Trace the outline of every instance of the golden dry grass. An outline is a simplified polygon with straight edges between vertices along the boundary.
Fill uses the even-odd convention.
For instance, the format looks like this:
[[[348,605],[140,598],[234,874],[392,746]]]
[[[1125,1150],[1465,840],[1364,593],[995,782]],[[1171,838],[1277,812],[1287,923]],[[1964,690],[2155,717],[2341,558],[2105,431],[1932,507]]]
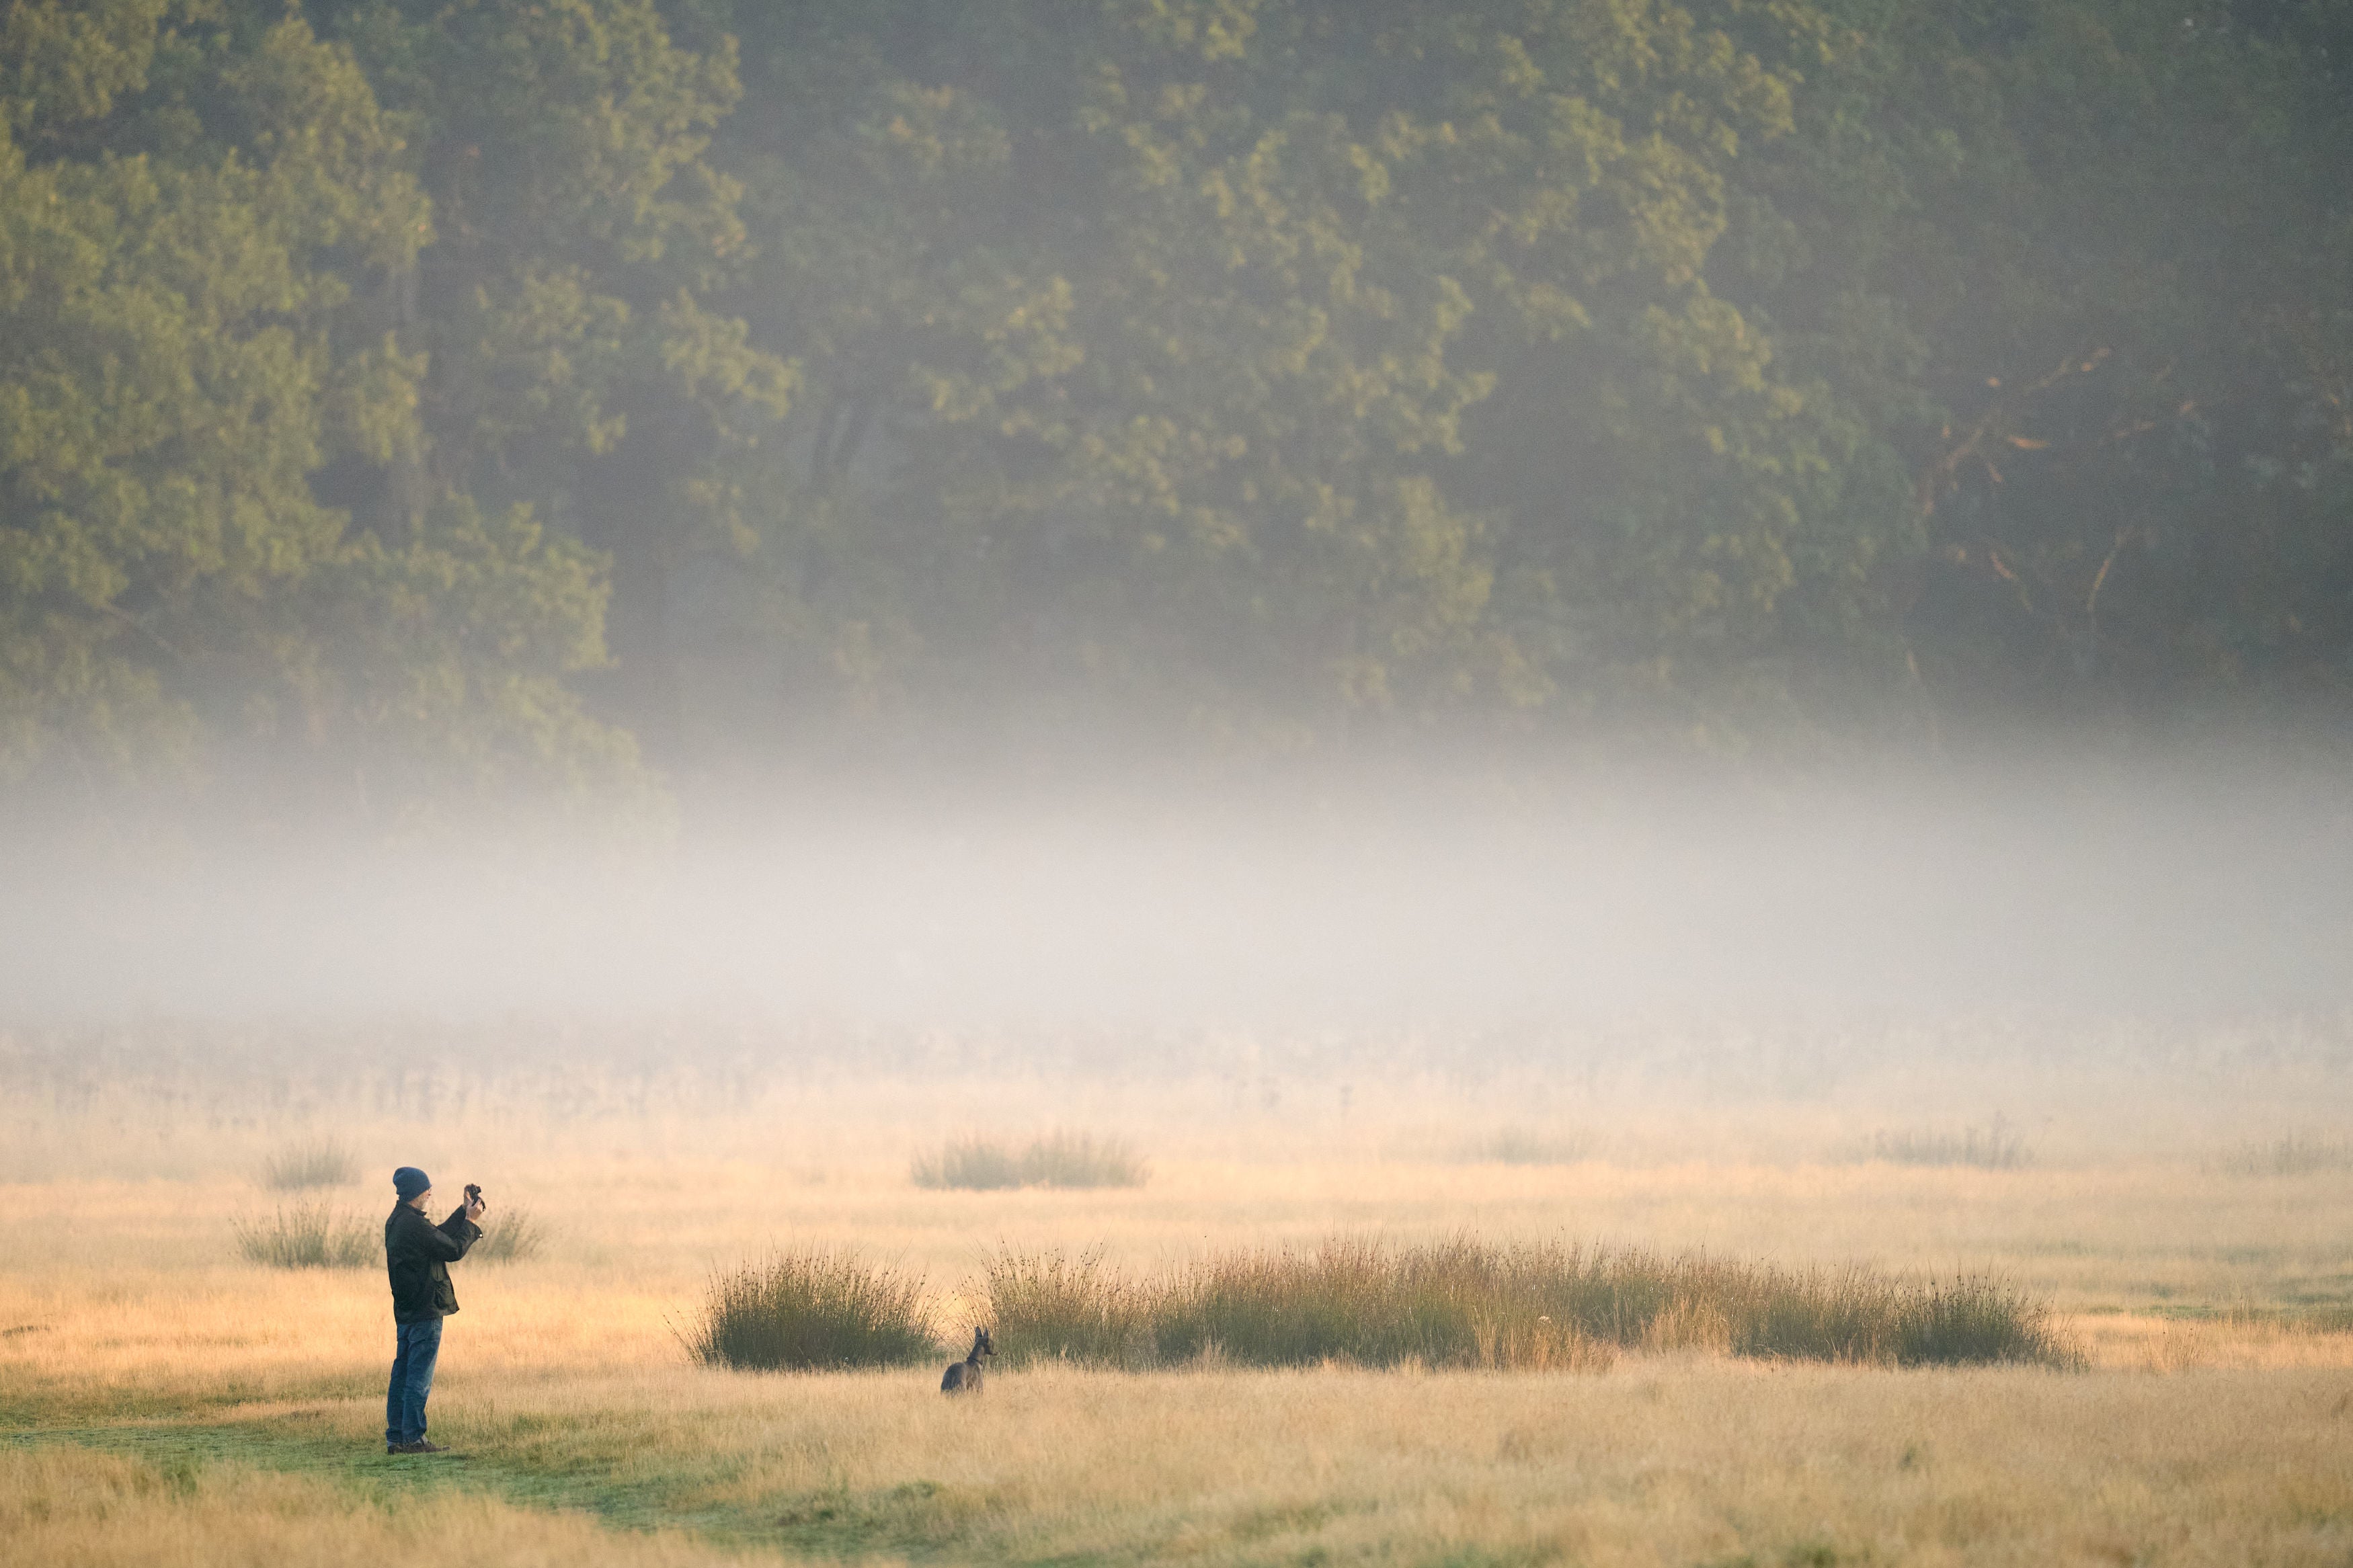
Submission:
[[[2022,1371],[1886,1375],[1845,1369],[1752,1367],[1704,1358],[1638,1364],[1602,1379],[1353,1373],[1114,1374],[1048,1371],[1004,1380],[970,1408],[911,1395],[904,1380],[873,1376],[778,1380],[718,1388],[651,1376],[615,1389],[556,1388],[482,1412],[479,1442],[485,1455],[589,1421],[608,1424],[600,1438],[635,1456],[718,1448],[746,1461],[706,1495],[786,1515],[835,1494],[853,1507],[924,1484],[922,1523],[1017,1560],[1121,1558],[1149,1541],[1153,1555],[1219,1561],[1432,1560],[1469,1553],[1493,1560],[1675,1564],[1827,1545],[1841,1560],[2043,1563],[2075,1562],[2341,1562],[2353,1532],[2353,1378],[2339,1373],[2285,1401],[2261,1377],[2206,1373],[2186,1380],[2073,1377]],[[499,1436],[498,1421],[545,1417],[520,1440]]]
[[[11,1563],[61,1568],[136,1568],[166,1563],[191,1568],[333,1568],[400,1563],[431,1563],[438,1568],[715,1568],[736,1559],[682,1537],[627,1536],[601,1529],[591,1520],[520,1509],[486,1498],[453,1494],[415,1500],[391,1510],[334,1485],[230,1465],[165,1468],[63,1445],[28,1450],[0,1449],[0,1534]]]
[[[2346,1245],[2353,1237],[2353,1199],[2342,1176],[2243,1177],[2215,1174],[2190,1162],[2144,1158],[2093,1166],[2007,1172],[1691,1159],[1670,1164],[1468,1165],[1307,1156],[1285,1162],[1161,1158],[1147,1187],[1094,1192],[931,1193],[912,1186],[900,1162],[804,1167],[695,1152],[534,1156],[491,1134],[440,1139],[427,1168],[474,1173],[499,1201],[527,1202],[560,1236],[543,1266],[587,1268],[664,1285],[777,1240],[862,1246],[952,1279],[970,1272],[994,1243],[1103,1244],[1114,1260],[1150,1267],[1220,1242],[1306,1242],[1340,1231],[1429,1240],[1469,1228],[1497,1237],[1559,1236],[1795,1263],[1854,1261],[1921,1273],[1982,1266],[2052,1297],[2063,1310],[2265,1299],[2279,1290],[2353,1295]],[[48,1221],[11,1237],[10,1272],[204,1268],[234,1258],[233,1218],[276,1200],[239,1181],[81,1179],[0,1185],[0,1202]],[[375,1185],[334,1199],[372,1227],[390,1206],[387,1153]]]
[[[803,1091],[787,1120],[612,1120],[586,1129],[490,1118],[340,1128],[364,1166],[363,1184],[323,1194],[373,1225],[393,1163],[423,1163],[451,1194],[468,1178],[547,1217],[559,1238],[543,1258],[499,1268],[463,1263],[433,1407],[435,1436],[471,1454],[438,1489],[380,1455],[381,1380],[391,1346],[380,1269],[269,1271],[237,1258],[234,1220],[275,1200],[255,1179],[268,1148],[314,1130],[258,1126],[158,1162],[139,1132],[49,1125],[51,1147],[75,1146],[71,1178],[0,1185],[15,1224],[0,1268],[0,1520],[63,1520],[9,1538],[16,1563],[707,1561],[712,1552],[966,1561],[1522,1563],[2343,1563],[2353,1560],[2353,1333],[2318,1310],[2353,1299],[2353,1191],[2338,1176],[2233,1176],[2207,1156],[2242,1131],[2075,1141],[2076,1154],[2011,1172],[1847,1163],[1827,1156],[1888,1113],[1792,1109],[1690,1117],[1713,1151],[1679,1146],[1666,1109],[1630,1118],[1601,1156],[1557,1165],[1459,1162],[1460,1130],[1494,1110],[1421,1099],[1281,1139],[1229,1116],[1111,1122],[1153,1158],[1142,1189],[928,1193],[909,1181],[908,1152],[943,1134],[928,1112],[896,1119],[888,1085]],[[1578,1375],[1185,1369],[1131,1375],[1050,1366],[996,1375],[979,1402],[943,1402],[933,1372],[776,1377],[691,1367],[675,1335],[711,1269],[782,1245],[854,1245],[955,1286],[999,1246],[1102,1247],[1120,1264],[1151,1268],[1213,1248],[1353,1235],[1409,1242],[1471,1229],[1496,1240],[1557,1237],[1926,1275],[1983,1268],[2054,1300],[2094,1370],[1889,1371],[1743,1363],[1709,1353],[1704,1323]],[[998,1125],[1050,1125],[1042,1094]],[[975,1303],[952,1300],[939,1329],[963,1332]]]
[[[1702,1357],[1635,1362],[1605,1377],[1198,1372],[1133,1376],[1050,1369],[996,1380],[982,1400],[953,1405],[910,1375],[723,1376],[672,1367],[511,1383],[477,1373],[455,1381],[436,1419],[485,1471],[591,1477],[623,1492],[670,1476],[663,1502],[684,1517],[719,1512],[785,1545],[1005,1561],[1178,1558],[1216,1563],[1443,1559],[1639,1564],[1781,1560],[1820,1547],[1820,1561],[2002,1563],[2341,1563],[2353,1542],[2353,1373],[2284,1381],[2276,1373],[2209,1371],[2160,1378],[2011,1370],[1886,1374],[1853,1369],[1756,1366]],[[260,1432],[291,1426],[361,1451],[375,1436],[369,1401],[249,1406],[236,1420]],[[208,1533],[217,1516],[197,1510],[181,1526]],[[174,1562],[126,1548],[105,1562]]]

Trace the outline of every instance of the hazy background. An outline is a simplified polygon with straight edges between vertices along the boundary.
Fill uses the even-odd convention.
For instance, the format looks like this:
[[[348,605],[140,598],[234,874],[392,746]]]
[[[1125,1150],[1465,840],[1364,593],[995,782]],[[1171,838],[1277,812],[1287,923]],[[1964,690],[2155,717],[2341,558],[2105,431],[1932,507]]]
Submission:
[[[1644,1019],[2328,1016],[2346,996],[2353,544],[2353,22],[2331,4],[1810,0],[1778,5],[1172,0],[1104,4],[17,0],[0,24],[0,1015],[44,1028],[111,1018],[751,1017],[935,1026],[1410,1030]]]
[[[855,1018],[938,1028],[1079,1025],[1392,1028],[1671,1018],[2131,1015],[2215,1020],[2248,1011],[2341,1008],[2353,909],[2353,818],[2333,777],[2215,769],[2158,780],[2046,770],[1978,778],[1881,776],[1779,792],[1608,776],[1398,774],[1224,785],[881,791],[781,797],[654,847],[399,846],[372,849],[299,836],[93,867],[81,852],[19,851],[16,898],[0,919],[0,983],[17,1018],[69,1021],[132,1014],[477,1019],[514,1013]]]

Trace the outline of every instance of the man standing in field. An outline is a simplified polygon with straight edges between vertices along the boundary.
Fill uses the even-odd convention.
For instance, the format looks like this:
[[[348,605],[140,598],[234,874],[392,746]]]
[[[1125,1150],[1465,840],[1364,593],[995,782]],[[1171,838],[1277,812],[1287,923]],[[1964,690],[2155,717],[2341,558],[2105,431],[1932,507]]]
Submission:
[[[478,1222],[485,1209],[478,1191],[470,1188],[467,1201],[437,1227],[425,1215],[433,1193],[430,1180],[421,1169],[403,1166],[394,1173],[394,1184],[399,1199],[385,1225],[385,1250],[397,1332],[397,1349],[389,1381],[385,1438],[387,1454],[428,1454],[447,1451],[427,1440],[426,1406],[437,1362],[444,1317],[459,1310],[446,1265],[462,1258],[480,1234]]]

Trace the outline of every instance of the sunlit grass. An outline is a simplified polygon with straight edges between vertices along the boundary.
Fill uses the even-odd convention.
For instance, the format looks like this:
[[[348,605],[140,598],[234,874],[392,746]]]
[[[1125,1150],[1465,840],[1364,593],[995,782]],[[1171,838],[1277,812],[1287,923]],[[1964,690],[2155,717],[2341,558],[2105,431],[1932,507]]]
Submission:
[[[1589,1157],[1592,1151],[1591,1140],[1580,1134],[1539,1131],[1523,1126],[1506,1126],[1458,1144],[1454,1156],[1461,1162],[1522,1165],[1568,1164]]]
[[[1214,1253],[1157,1278],[1138,1279],[1104,1267],[1099,1253],[1005,1252],[991,1260],[982,1282],[1003,1353],[1015,1362],[1062,1359],[1105,1365],[1160,1365],[1208,1357],[1250,1365],[1303,1365],[1335,1360],[1364,1364],[1595,1370],[1609,1363],[1615,1348],[1698,1349],[1745,1356],[1898,1365],[2011,1362],[2071,1366],[2081,1361],[2040,1300],[1981,1277],[1924,1284],[1891,1279],[1862,1269],[1801,1270],[1708,1258],[1550,1243],[1493,1244],[1467,1237],[1403,1248],[1344,1238],[1314,1247]]]
[[[515,1564],[565,1564],[566,1568],[722,1568],[741,1559],[691,1538],[611,1531],[587,1518],[458,1491],[392,1497],[317,1475],[277,1475],[235,1461],[148,1460],[60,1444],[23,1450],[0,1449],[0,1555],[12,1564],[84,1568],[142,1568],[150,1564],[268,1564],[269,1568],[346,1568],[357,1563],[430,1563],[438,1568],[510,1568]]]
[[[927,1189],[1005,1190],[1022,1185],[1018,1157],[999,1142],[978,1137],[952,1139],[937,1151],[918,1155],[913,1163],[910,1174],[915,1185]]]
[[[101,1441],[152,1473],[132,1488],[82,1492],[97,1477],[0,1472],[11,1564],[294,1563],[413,1560],[456,1565],[596,1563],[599,1545],[793,1553],[836,1563],[1217,1564],[1576,1563],[1603,1568],[1808,1563],[1795,1543],[1831,1542],[1836,1563],[2084,1563],[2125,1559],[2084,1543],[2145,1542],[2147,1564],[2341,1563],[2345,1373],[2051,1375],[2034,1368],[1985,1367],[1911,1377],[1816,1363],[1759,1369],[1715,1358],[1632,1359],[1592,1377],[1189,1368],[1140,1375],[1048,1365],[995,1377],[980,1401],[941,1399],[935,1367],[780,1378],[724,1373],[636,1357],[568,1370],[485,1373],[462,1336],[447,1344],[435,1430],[469,1459],[413,1468],[381,1456],[382,1394],[366,1387],[186,1424],[147,1420]],[[340,1501],[301,1544],[298,1499],[230,1489],[241,1453]],[[504,1498],[531,1511],[446,1532],[427,1500]]]
[[[1998,1113],[1985,1128],[1971,1126],[1956,1132],[1915,1130],[1877,1132],[1864,1152],[1864,1158],[1891,1163],[1930,1167],[1958,1166],[1991,1170],[2019,1170],[2031,1163],[2031,1152],[2019,1131]]]
[[[1080,1189],[1142,1186],[1149,1174],[1142,1160],[1124,1140],[1062,1131],[1035,1139],[1018,1150],[996,1140],[977,1136],[951,1140],[938,1150],[920,1155],[912,1163],[911,1176],[917,1186],[928,1189],[1003,1190],[1028,1186]]]
[[[1159,1359],[1155,1289],[1108,1266],[1099,1247],[1071,1251],[1048,1247],[1029,1251],[1000,1250],[987,1263],[978,1289],[999,1342],[998,1353],[1015,1366],[1046,1361],[1067,1361],[1096,1366],[1143,1368]]]
[[[384,1255],[380,1235],[368,1225],[321,1200],[281,1205],[269,1218],[234,1221],[233,1227],[239,1251],[249,1261],[275,1268],[355,1268],[382,1261]]]
[[[749,1370],[802,1370],[898,1364],[930,1359],[938,1350],[930,1329],[931,1298],[923,1277],[871,1261],[849,1249],[807,1248],[776,1253],[766,1259],[717,1271],[709,1282],[698,1319],[681,1337],[691,1355],[706,1364]]]
[[[543,1255],[553,1237],[553,1227],[527,1206],[511,1205],[484,1217],[482,1235],[468,1252],[469,1258],[495,1263],[528,1261]]]
[[[2247,1142],[2230,1152],[2220,1163],[2228,1173],[2254,1176],[2297,1176],[2353,1170],[2353,1140],[2330,1140],[2292,1133],[2272,1140]]]
[[[21,1207],[70,1206],[71,1226],[24,1238],[0,1265],[0,1426],[47,1441],[219,1455],[85,1530],[94,1563],[329,1561],[335,1532],[373,1542],[371,1517],[325,1519],[311,1534],[211,1506],[215,1463],[297,1467],[356,1489],[430,1487],[448,1475],[543,1510],[490,1529],[368,1546],[454,1563],[598,1560],[564,1531],[584,1513],[630,1527],[609,1538],[847,1560],[1292,1563],[1676,1564],[1881,1560],[1898,1538],[1928,1561],[2072,1562],[2107,1543],[2170,1542],[2148,1562],[2336,1562],[2341,1415],[2353,1343],[2336,1317],[2154,1317],[2150,1280],[2168,1312],[2328,1291],[2348,1198],[2331,1177],[2219,1183],[2168,1143],[2119,1169],[2069,1156],[2027,1173],[1762,1160],[1720,1152],[1727,1131],[1768,1152],[1848,1147],[1920,1106],[1719,1115],[1704,1158],[1683,1157],[1708,1108],[1608,1128],[1609,1158],[1559,1166],[1437,1158],[1514,1121],[1509,1106],[1434,1110],[1428,1096],[1318,1133],[1184,1115],[1121,1107],[1166,1163],[1144,1191],[935,1193],[905,1182],[906,1133],[975,1089],[911,1079],[832,1100],[817,1092],[732,1145],[709,1123],[668,1146],[602,1122],[598,1140],[507,1119],[471,1133],[373,1127],[366,1141],[535,1195],[564,1243],[530,1268],[459,1267],[435,1429],[473,1462],[403,1471],[379,1444],[389,1310],[380,1274],[241,1264],[222,1199],[278,1141],[259,1127],[192,1174],[20,1188]],[[754,1258],[776,1237],[890,1261],[882,1275],[920,1285],[900,1315],[916,1349],[878,1368],[779,1378],[685,1354],[713,1258]],[[2095,1312],[2044,1325],[2084,1342],[2092,1375],[1999,1358],[2019,1334],[2015,1299],[1984,1280],[1926,1283],[1959,1258]],[[994,1327],[1004,1369],[979,1401],[942,1400],[937,1373],[979,1321]],[[1049,1126],[1069,1109],[1035,1087],[999,1100],[1008,1125]],[[823,1301],[793,1312],[806,1362],[854,1359],[807,1348]],[[2226,1129],[2332,1127],[2308,1109]],[[1558,1247],[1562,1226],[1649,1247]],[[62,1520],[63,1493],[22,1477],[24,1495]],[[1813,1359],[1805,1341],[1862,1345],[1848,1361]],[[1501,1266],[1574,1252],[1580,1268]],[[1350,1226],[1331,1259],[1312,1239]]]
[[[320,1138],[281,1148],[265,1158],[261,1173],[263,1185],[275,1190],[289,1191],[352,1184],[358,1177],[358,1160],[345,1145],[331,1138]]]

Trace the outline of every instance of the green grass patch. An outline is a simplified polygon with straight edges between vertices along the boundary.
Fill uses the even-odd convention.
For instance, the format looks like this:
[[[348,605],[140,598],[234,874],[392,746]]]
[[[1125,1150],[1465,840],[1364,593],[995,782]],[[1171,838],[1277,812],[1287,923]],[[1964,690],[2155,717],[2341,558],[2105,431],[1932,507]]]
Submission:
[[[321,1200],[280,1205],[269,1217],[233,1222],[233,1228],[240,1253],[249,1261],[275,1268],[360,1268],[383,1261],[384,1252],[380,1235],[364,1223]]]
[[[1147,1167],[1124,1140],[1070,1131],[1055,1131],[1018,1149],[999,1141],[977,1136],[950,1140],[938,1150],[917,1155],[910,1172],[915,1185],[929,1189],[1002,1190],[1030,1186],[1079,1189],[1141,1186],[1148,1178]]]
[[[929,1329],[932,1301],[923,1278],[869,1261],[852,1251],[802,1248],[717,1272],[711,1279],[696,1322],[680,1336],[691,1354],[705,1364],[749,1370],[809,1370],[901,1364],[930,1359],[941,1352]]]
[[[1704,1257],[1548,1244],[1498,1246],[1466,1237],[1403,1248],[1344,1238],[1315,1247],[1211,1254],[1161,1277],[1138,1279],[1105,1267],[1097,1254],[1001,1253],[982,1278],[1001,1352],[1014,1364],[1047,1358],[1132,1368],[1210,1358],[1242,1365],[1294,1366],[1325,1362],[1532,1370],[1590,1370],[1608,1365],[1619,1348],[1707,1349],[1738,1355],[1894,1365],[2001,1363],[2078,1363],[2042,1303],[1982,1277],[1915,1284],[1861,1270],[1794,1270]]]

